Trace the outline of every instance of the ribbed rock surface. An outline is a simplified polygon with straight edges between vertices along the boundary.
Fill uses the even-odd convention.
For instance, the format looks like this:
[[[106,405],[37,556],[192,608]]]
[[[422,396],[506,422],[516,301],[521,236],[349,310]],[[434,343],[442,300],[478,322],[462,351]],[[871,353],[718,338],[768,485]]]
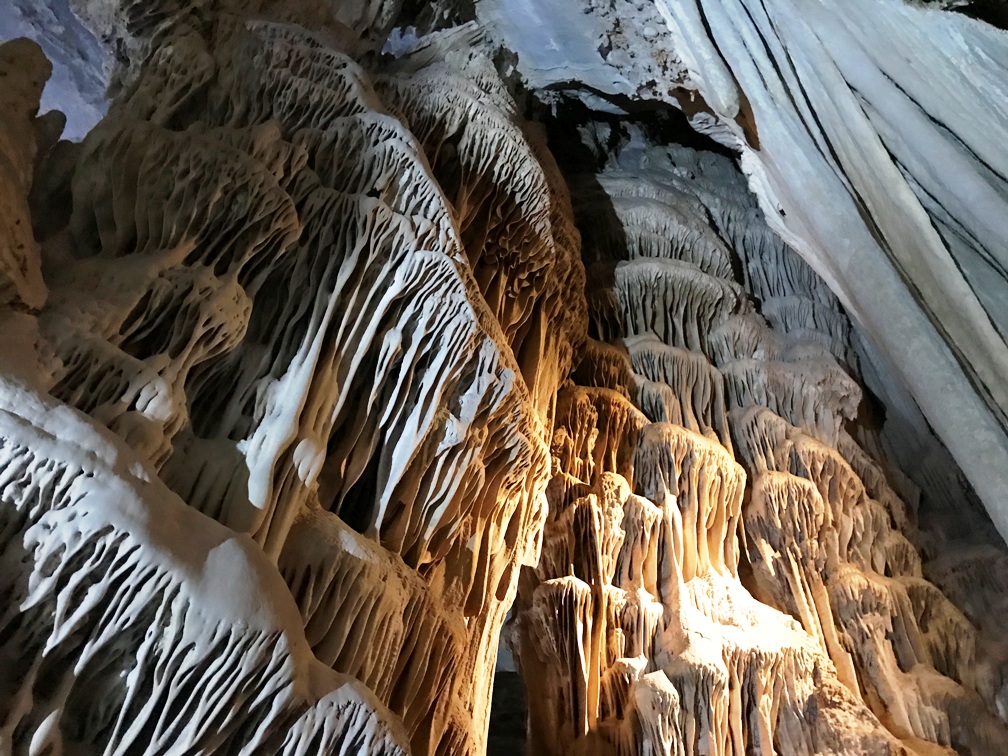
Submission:
[[[1008,478],[1008,345],[1005,338],[1008,284],[1004,219],[1008,213],[1008,158],[1001,147],[1008,133],[1008,33],[942,8],[971,4],[857,0],[848,3],[732,0],[656,0],[697,93],[740,150],[746,173],[771,223],[826,280],[879,353],[887,392],[904,385],[978,493],[1003,539],[1008,536],[1008,512],[1003,494]],[[917,407],[906,411],[895,405],[896,424],[911,424]]]
[[[540,564],[521,577],[512,640],[526,684],[532,754],[601,753],[1000,753],[1008,739],[1000,708],[1000,684],[977,678],[977,668],[997,667],[1005,656],[978,650],[976,628],[923,574],[911,510],[845,428],[856,416],[862,395],[846,317],[822,281],[765,226],[726,159],[681,148],[629,149],[600,174],[574,183],[588,269],[589,343],[569,385],[562,389],[553,441],[554,466]],[[734,282],[730,254],[738,258],[744,281]],[[985,585],[999,591],[995,571]],[[605,226],[607,215],[625,226]]]
[[[482,753],[500,626],[514,594],[519,566],[537,562],[556,389],[584,335],[586,308],[564,297],[585,281],[566,190],[539,137],[525,128],[487,61],[473,56],[467,66],[405,61],[391,72],[370,74],[326,37],[295,26],[166,4],[160,17],[126,2],[99,18],[150,58],[130,66],[128,84],[84,143],[45,154],[34,196],[41,250],[32,235],[27,203],[36,143],[48,152],[47,120],[33,120],[46,62],[29,42],[4,46],[2,65],[19,76],[0,143],[13,159],[5,181],[4,231],[19,235],[3,248],[3,369],[25,385],[0,392],[7,403],[0,440],[6,607],[0,638],[9,671],[3,687],[5,750],[21,753],[97,748],[119,753],[159,753],[181,746],[203,752]],[[382,24],[371,17],[341,21],[367,31]]]
[[[1008,137],[1008,13],[1002,0],[683,0],[541,3],[531,0],[476,0],[475,15],[513,55],[509,60],[538,100],[567,111],[575,119],[588,107],[603,125],[596,137],[603,154],[622,140],[615,113],[646,120],[654,132],[683,120],[735,153],[768,223],[810,266],[786,274],[804,276],[814,271],[830,286],[825,297],[842,302],[856,334],[844,348],[861,356],[866,386],[885,408],[881,439],[889,455],[928,497],[959,513],[963,492],[972,488],[1003,540],[1008,537],[1008,510],[1003,492],[1008,488],[1008,322],[1008,245],[1003,218],[1008,217],[1008,162],[1003,145]],[[815,295],[810,303],[776,302],[762,313],[774,327],[814,335],[844,363],[834,327],[821,328],[830,308]],[[628,253],[645,255],[680,240],[673,235],[656,244],[658,222],[626,218]],[[620,198],[586,225],[606,239],[616,234],[610,218],[631,212]],[[775,282],[741,271],[754,294],[776,298]],[[737,247],[753,225],[734,221],[723,230]],[[680,195],[679,189],[630,189],[635,196]]]
[[[1008,742],[1008,555],[938,443],[906,390],[885,395],[904,425],[881,436],[871,390],[898,386],[896,367],[930,418],[942,375],[970,376],[950,393],[950,407],[971,410],[939,427],[957,455],[989,441],[988,463],[999,458],[1001,343],[993,336],[1001,277],[995,222],[1005,171],[967,116],[932,117],[954,93],[945,67],[928,90],[898,56],[932,48],[948,19],[895,1],[843,10],[773,0],[550,3],[352,1],[69,0],[116,58],[108,116],[80,143],[58,142],[63,117],[36,112],[50,64],[24,39],[0,46],[0,540],[0,752],[16,754],[278,753],[475,754],[484,753],[501,626],[524,678],[531,754],[1005,753]],[[507,74],[515,56],[485,42],[518,32],[536,49],[519,56],[556,107],[570,94],[608,114],[678,102],[692,126],[737,149],[772,223],[830,280],[840,297],[771,229],[732,160],[661,141],[662,116],[642,132],[615,117],[595,123],[595,156],[565,178],[539,124],[526,123]],[[832,266],[839,216],[802,211],[838,194],[808,163],[788,163],[771,113],[794,130],[798,155],[827,161],[857,206],[855,270]],[[891,301],[871,312],[850,282],[875,270],[882,255],[899,276]],[[997,70],[1002,40],[965,25],[966,54]],[[935,371],[908,377],[906,333],[921,333]],[[467,23],[411,40],[410,13],[439,24],[493,15],[499,27]],[[960,197],[941,181],[929,151],[954,163],[968,185]],[[890,34],[893,48],[839,53],[855,34]],[[870,159],[906,183],[885,197]],[[554,86],[556,53],[578,77]],[[992,346],[956,339],[974,325]],[[929,269],[908,239],[938,253]],[[961,313],[948,306],[953,291],[970,292]],[[900,314],[882,340],[878,313]],[[518,8],[538,21],[507,30]],[[976,438],[961,438],[969,417],[979,418]],[[818,81],[807,100],[784,97]],[[896,458],[924,491],[888,465]],[[804,56],[780,65],[785,44]]]

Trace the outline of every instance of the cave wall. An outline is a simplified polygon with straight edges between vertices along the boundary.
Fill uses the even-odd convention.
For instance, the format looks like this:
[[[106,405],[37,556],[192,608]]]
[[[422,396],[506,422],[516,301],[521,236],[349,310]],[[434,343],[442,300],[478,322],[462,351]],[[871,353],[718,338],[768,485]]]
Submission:
[[[4,435],[5,648],[23,655],[5,693],[4,736],[11,751],[107,747],[119,752],[156,727],[147,752],[171,752],[174,737],[200,749],[282,742],[298,749],[481,753],[501,622],[513,596],[519,565],[535,563],[549,462],[546,444],[557,386],[584,331],[585,309],[562,299],[562,287],[584,280],[565,188],[535,134],[528,133],[485,60],[463,51],[458,60],[371,75],[333,45],[340,37],[226,12],[166,8],[160,18],[126,4],[103,16],[128,50],[145,51],[106,116],[81,144],[52,145],[51,118],[32,120],[47,65],[37,48],[20,40],[4,47],[6,72],[31,74],[12,94],[19,116],[4,135],[16,168],[8,178],[11,244],[5,246],[3,280],[5,380],[13,380]],[[237,561],[221,569],[229,549],[186,542],[189,531],[240,544],[269,580]],[[279,585],[285,597],[267,621],[248,616],[246,633],[230,627],[248,606],[270,602]],[[90,505],[145,480],[114,517]],[[36,132],[44,138],[33,209],[27,208]],[[235,608],[221,619],[201,603],[234,590]],[[67,444],[47,445],[30,434],[70,437]],[[81,509],[89,526],[72,524]]]
[[[542,97],[575,99],[597,112],[634,113],[671,107],[681,111],[694,128],[735,151],[769,223],[835,291],[885,378],[877,393],[891,397],[894,432],[912,445],[921,414],[978,493],[1003,539],[1008,535],[1008,518],[1003,495],[1008,458],[1003,391],[1008,376],[1003,324],[1006,298],[1004,217],[1008,217],[1005,156],[1007,32],[944,7],[972,9],[971,3],[919,3],[902,0],[861,0],[840,6],[827,2],[723,2],[583,3],[577,15],[568,5],[478,0],[475,12],[499,42],[517,53],[517,67]],[[521,18],[537,18],[538,38],[523,33]],[[565,55],[567,38],[579,40],[576,56]],[[902,410],[902,396],[917,406]]]
[[[588,276],[589,343],[570,383],[561,389],[553,441],[554,466],[540,564],[522,576],[511,634],[531,711],[529,753],[840,753],[1001,752],[1008,734],[1000,707],[1004,657],[949,598],[923,576],[915,485],[889,473],[902,494],[847,427],[875,446],[874,429],[856,423],[862,400],[858,355],[844,311],[824,282],[769,228],[728,158],[683,147],[646,147],[634,138],[600,173],[571,177]],[[947,593],[977,619],[973,596],[982,584],[1000,590],[963,551],[943,555],[961,581],[943,580]]]
[[[592,3],[537,8],[535,33],[524,34],[514,16],[524,5],[73,0],[71,7],[114,55],[108,112],[82,142],[60,141],[60,113],[37,114],[50,64],[34,44],[19,39],[0,46],[0,750],[13,753],[484,753],[501,627],[523,676],[531,753],[1001,753],[1008,738],[1008,553],[979,506],[971,506],[971,482],[997,525],[999,345],[943,340],[942,321],[980,333],[979,310],[950,305],[964,285],[984,312],[997,311],[997,213],[1002,198],[995,155],[966,149],[978,126],[962,119],[948,125],[884,109],[902,102],[885,86],[843,88],[824,57],[843,27],[827,10],[798,14],[773,29],[803,50],[793,82],[819,87],[803,106],[746,65],[754,38],[713,10],[706,26],[687,4]],[[937,58],[933,48],[950,26],[981,36],[994,62],[1001,36],[967,18],[880,2],[878,30]],[[660,130],[635,126],[678,105],[693,128],[714,140],[705,150],[670,143]],[[970,194],[945,185],[922,161],[942,146]],[[851,93],[863,117],[824,121],[825,92]],[[66,34],[35,35],[66,65]],[[944,239],[945,257],[894,258]],[[962,463],[968,425],[987,456]],[[890,173],[863,168],[889,140]],[[582,119],[575,126],[556,107],[577,101]],[[519,34],[539,55],[498,41]],[[909,188],[888,196],[878,188],[890,178]],[[934,421],[936,385],[948,393]]]
[[[1008,536],[1008,514],[1004,504],[1006,448],[1004,388],[1006,384],[1004,218],[1008,216],[1008,169],[1003,148],[1006,127],[1008,34],[959,14],[888,0],[884,2],[760,4],[660,3],[682,48],[696,51],[692,69],[704,100],[739,139],[743,166],[772,226],[786,238],[830,285],[873,345],[884,355],[981,497],[1002,537]]]

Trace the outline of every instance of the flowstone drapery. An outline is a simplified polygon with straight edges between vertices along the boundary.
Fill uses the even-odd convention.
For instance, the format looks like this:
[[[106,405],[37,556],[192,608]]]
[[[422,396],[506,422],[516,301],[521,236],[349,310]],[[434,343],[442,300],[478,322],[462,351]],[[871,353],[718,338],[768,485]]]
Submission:
[[[864,382],[887,410],[882,437],[891,458],[930,497],[941,498],[940,487],[957,491],[950,501],[961,501],[964,476],[1003,540],[1008,536],[1008,513],[1003,492],[1008,486],[1008,347],[1005,343],[1008,283],[1004,217],[1008,217],[1008,160],[1003,146],[1008,136],[1008,14],[1000,0],[687,0],[540,2],[536,0],[476,0],[475,17],[511,54],[511,62],[539,99],[556,108],[574,102],[600,120],[613,115],[648,118],[654,127],[669,112],[733,152],[770,226],[826,281],[857,328],[852,345],[862,356]]]
[[[68,743],[127,749],[119,731],[146,732],[134,706],[147,706],[159,728],[148,752],[171,751],[173,736],[208,752],[224,744],[255,752],[257,729],[303,748],[384,751],[410,743],[416,753],[482,752],[500,624],[514,594],[518,566],[536,561],[549,461],[546,443],[556,389],[583,334],[585,310],[563,300],[561,287],[584,281],[565,188],[545,149],[523,128],[503,90],[485,87],[497,74],[478,56],[457,67],[413,66],[375,76],[310,32],[289,25],[180,12],[153,37],[134,41],[153,53],[83,144],[48,152],[35,199],[41,255],[27,213],[32,125],[26,115],[11,131],[11,153],[28,159],[10,178],[18,256],[4,259],[8,368],[26,374],[22,401],[62,403],[58,416],[87,431],[79,450],[14,443],[13,427],[4,432],[4,542],[26,549],[10,558],[6,649],[27,631],[36,637],[11,684],[2,731],[13,751]],[[232,631],[223,619],[189,620],[205,608],[185,591],[198,547],[150,530],[162,507],[178,508],[190,505],[177,530],[207,531],[256,553],[255,569],[279,569],[289,593],[260,639]],[[318,697],[319,673],[301,670],[312,659],[367,686],[356,708],[330,695],[317,704],[344,710],[346,726],[318,712],[287,716],[266,699],[267,718],[239,696],[270,696],[284,685]],[[80,529],[69,522],[110,486],[133,486],[126,470],[148,484],[128,497],[128,513]],[[30,673],[67,636],[89,656],[112,644],[120,661],[74,676],[70,650],[47,664],[63,677]],[[254,604],[259,579],[236,563],[221,574],[209,556],[206,579]],[[183,663],[146,654],[160,625],[179,634]],[[111,443],[103,427],[120,437],[116,453],[128,460],[94,474],[82,458]],[[108,689],[101,717],[79,714],[77,699],[82,689]],[[123,626],[75,604],[73,585],[87,592],[86,604],[128,614]],[[48,637],[28,606],[63,604]],[[197,693],[212,693],[213,705],[180,730]],[[279,649],[262,650],[280,631],[299,655],[287,663]],[[39,433],[72,433],[30,415],[22,419]],[[67,680],[48,708],[39,697],[57,678]],[[128,595],[113,599],[118,571],[130,574]],[[16,364],[14,352],[28,347],[37,364]],[[230,706],[251,719],[220,722]]]
[[[861,397],[847,320],[828,288],[767,227],[726,159],[681,148],[633,148],[600,174],[575,181],[588,277],[590,341],[569,385],[561,389],[553,441],[554,466],[540,564],[523,575],[511,634],[526,684],[532,753],[803,753],[1000,752],[1008,730],[997,717],[999,685],[976,679],[975,629],[936,587],[922,578],[919,552],[909,540],[913,514],[843,425],[855,418]],[[734,281],[732,252],[740,262],[741,282]]]
[[[50,64],[27,40],[0,45],[0,509],[0,754],[483,754],[502,627],[525,683],[531,754],[1004,753],[1008,742],[1008,556],[946,459],[939,469],[908,469],[923,491],[890,465],[894,434],[879,437],[880,409],[865,386],[894,385],[836,295],[771,228],[729,157],[672,144],[669,113],[591,112],[607,94],[657,107],[676,99],[692,126],[744,151],[748,169],[759,150],[744,96],[733,122],[688,93],[718,91],[662,12],[689,2],[544,4],[543,19],[604,18],[596,40],[605,65],[583,67],[577,109],[553,91],[547,63],[523,92],[511,50],[495,48],[485,12],[502,4],[240,0],[68,0],[115,60],[108,113],[81,143],[61,142],[62,115],[36,113]],[[941,236],[970,226],[959,202],[945,195],[927,207]],[[902,152],[907,176],[921,175],[917,148]],[[872,125],[890,124],[891,111],[875,108]],[[545,22],[530,39],[557,31]]]

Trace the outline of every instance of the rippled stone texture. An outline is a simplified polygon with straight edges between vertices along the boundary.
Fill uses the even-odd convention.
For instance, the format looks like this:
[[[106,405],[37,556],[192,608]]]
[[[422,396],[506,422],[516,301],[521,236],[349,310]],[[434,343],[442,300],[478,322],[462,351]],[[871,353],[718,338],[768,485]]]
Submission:
[[[114,432],[130,460],[97,476],[62,447],[45,454],[33,440],[12,447],[3,464],[5,534],[27,551],[4,572],[13,592],[5,648],[28,649],[7,695],[9,747],[66,741],[127,750],[148,716],[161,723],[148,752],[170,749],[174,738],[204,750],[283,741],[284,748],[350,752],[482,752],[500,626],[514,593],[519,567],[537,560],[556,390],[583,335],[586,309],[563,300],[564,287],[584,280],[566,192],[548,153],[525,128],[503,89],[484,88],[497,75],[477,56],[466,67],[402,61],[398,70],[371,75],[327,38],[294,26],[166,5],[154,32],[137,23],[139,6],[127,4],[109,11],[150,58],[134,65],[108,115],[78,147],[64,148],[63,173],[45,184],[37,212],[66,222],[45,228],[40,256],[27,213],[32,151],[31,97],[37,102],[45,63],[36,49],[20,43],[35,60],[13,149],[29,159],[10,180],[26,236],[24,250],[6,266],[11,291],[33,310],[7,305],[11,350],[31,343],[36,365],[23,365],[35,404],[58,401],[59,413],[98,439]],[[149,483],[128,500],[135,528],[113,518],[80,532],[69,521],[89,514],[125,470]],[[74,641],[53,664],[67,690],[42,714],[34,666],[68,632]],[[241,544],[258,573],[236,562],[216,576],[215,560],[192,551],[205,531]],[[233,610],[207,616],[188,582],[241,584]],[[259,636],[231,628],[256,601],[277,603]],[[178,638],[180,661],[147,654],[161,624]],[[99,717],[75,707],[80,687],[109,690]],[[74,653],[109,655],[118,662],[86,671],[70,662]],[[69,488],[66,493],[26,472],[33,464]],[[207,692],[211,697],[189,725],[183,712]],[[47,639],[43,608],[51,600],[57,617]],[[127,597],[116,597],[122,569],[131,573]],[[291,687],[289,713],[270,698]],[[177,537],[152,525],[170,519]],[[167,554],[148,556],[153,539]]]
[[[597,20],[580,78],[530,95],[558,109],[547,115],[516,86],[513,53],[495,48],[485,9],[398,1],[70,0],[115,57],[109,115],[79,144],[58,141],[62,117],[35,112],[49,66],[34,45],[16,40],[0,54],[0,427],[0,752],[482,754],[502,623],[524,677],[532,753],[999,753],[1008,741],[1008,648],[1005,644],[1006,551],[974,516],[948,457],[912,458],[929,432],[882,434],[871,390],[895,377],[846,313],[872,325],[843,284],[835,292],[774,232],[730,159],[670,144],[667,114],[613,115],[678,102],[692,126],[737,149],[772,223],[835,285],[845,283],[807,245],[810,232],[835,252],[818,222],[794,210],[836,188],[797,159],[760,172],[780,152],[759,87],[820,82],[806,104],[848,187],[874,202],[857,215],[887,257],[908,264],[889,206],[861,164],[879,136],[955,261],[989,246],[995,196],[976,183],[968,201],[939,192],[920,155],[951,146],[957,161],[976,135],[960,114],[937,129],[873,79],[871,64],[918,85],[884,50],[841,61],[834,55],[851,11],[813,9],[800,27],[775,23],[791,6],[768,0],[729,30],[723,8],[707,2],[516,4],[545,23],[523,30],[530,41]],[[859,147],[824,110],[856,90],[870,129]],[[750,23],[816,58],[780,67],[777,46],[739,50]],[[549,148],[577,154],[576,131],[596,139],[568,185]],[[987,364],[965,343],[959,364],[996,405]],[[717,56],[763,64],[769,78],[726,77]],[[565,91],[608,116],[564,124]],[[924,12],[890,2],[872,34]],[[997,275],[978,284],[972,263],[961,272],[988,310]],[[950,335],[963,325],[936,297],[929,315]],[[964,165],[994,183],[999,167],[976,150]],[[903,280],[935,295],[916,258]],[[896,454],[924,492],[886,464],[896,438]],[[518,67],[573,52],[545,47]],[[806,179],[809,196],[771,202]],[[898,394],[901,417],[919,417],[908,394]],[[439,28],[417,38],[410,13]],[[816,51],[843,67],[845,90]],[[704,34],[726,44],[705,59]],[[910,387],[926,399],[931,373]],[[678,49],[690,22],[696,46]],[[923,111],[936,95],[914,90]]]

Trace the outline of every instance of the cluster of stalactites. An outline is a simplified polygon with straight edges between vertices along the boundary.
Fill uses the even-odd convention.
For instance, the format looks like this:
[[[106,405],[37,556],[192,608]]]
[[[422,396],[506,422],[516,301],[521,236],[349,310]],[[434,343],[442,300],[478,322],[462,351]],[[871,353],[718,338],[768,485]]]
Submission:
[[[750,477],[751,494],[742,511],[748,560],[756,597],[794,616],[834,663],[839,679],[856,698],[863,700],[894,735],[908,743],[922,742],[979,752],[997,752],[1008,731],[994,714],[997,685],[976,677],[976,630],[937,588],[922,577],[921,558],[911,540],[913,510],[890,487],[883,472],[843,427],[856,416],[861,397],[848,320],[827,288],[789,248],[735,230],[748,284],[766,321],[744,312],[725,321],[711,337],[712,357],[725,377],[734,446]],[[746,216],[744,207],[731,214],[723,202],[714,217]],[[975,709],[971,722],[963,714]]]
[[[108,11],[149,55],[99,126],[69,157],[68,182],[41,202],[73,197],[66,228],[47,229],[51,296],[31,324],[50,359],[35,383],[114,433],[191,508],[254,540],[287,582],[314,657],[367,685],[382,712],[418,753],[475,753],[483,750],[497,640],[522,565],[534,564],[539,545],[556,391],[585,335],[586,306],[570,306],[565,287],[583,288],[584,275],[566,187],[537,134],[525,128],[478,58],[473,79],[437,66],[372,75],[324,36],[287,24],[249,23],[184,2],[151,10],[148,27],[130,22],[139,5],[125,2]],[[28,181],[21,176],[15,194],[26,198]],[[220,650],[241,659],[242,647]]]
[[[407,754],[409,740],[398,719],[359,681],[328,668],[311,655],[289,593],[270,562],[253,544],[188,507],[153,476],[143,460],[117,438],[101,432],[83,416],[17,380],[0,380],[0,499],[3,503],[0,558],[0,642],[5,675],[0,751],[13,754],[77,750],[159,754],[173,753],[181,742],[202,753],[229,750],[238,742],[246,749],[295,756],[315,752],[338,752],[351,743],[359,754]]]
[[[858,750],[901,751],[905,745],[997,752],[1006,730],[994,715],[1000,681],[986,670],[978,674],[976,630],[923,575],[920,556],[911,541],[915,503],[905,503],[844,425],[855,417],[862,398],[848,321],[826,286],[766,225],[726,160],[671,147],[646,151],[627,173],[616,167],[585,181],[575,211],[583,229],[588,276],[590,341],[562,395],[554,433],[554,476],[541,567],[524,575],[519,592],[517,636],[532,707],[533,753],[695,751],[723,753],[752,750],[803,753]],[[736,533],[745,546],[745,583],[764,604],[757,603],[736,580]],[[617,543],[623,553],[612,576],[606,571]],[[735,451],[749,476],[749,494],[743,502],[745,474],[732,457]],[[535,738],[536,729],[564,735],[549,741]],[[731,249],[739,264],[725,264],[722,251]],[[644,626],[648,643],[631,642]],[[740,269],[744,289],[730,279]]]
[[[526,571],[520,583],[515,645],[530,696],[530,747],[533,753],[643,752],[647,747],[674,753],[681,743],[691,753],[709,736],[724,738],[726,722],[711,722],[711,732],[690,731],[688,715],[653,708],[657,702],[679,701],[669,675],[689,675],[673,660],[663,663],[681,637],[683,574],[719,581],[734,574],[744,473],[723,448],[684,428],[654,423],[632,433],[626,423],[611,423],[625,399],[603,389],[577,389],[584,392],[577,409],[564,416],[574,433],[558,431],[555,461],[572,469],[591,472],[589,481],[559,470],[547,490],[549,509],[538,567]],[[638,438],[632,458],[594,451],[614,431]],[[639,493],[634,493],[626,475],[635,476]]]
[[[870,495],[860,477],[838,451],[810,437],[764,408],[754,407],[738,415],[735,425],[740,452],[753,475],[752,496],[744,515],[749,557],[758,597],[793,614],[831,657],[847,687],[861,695],[896,736],[974,750],[996,749],[1005,729],[984,707],[980,694],[992,703],[995,690],[976,679],[976,630],[937,588],[922,577],[920,554],[894,523],[905,520],[901,502],[890,492],[888,501],[901,507],[894,511]],[[976,708],[975,716],[967,722],[963,712]]]
[[[612,171],[586,179],[574,211],[582,230],[588,274],[589,340],[570,383],[559,393],[552,445],[553,478],[547,490],[549,508],[539,565],[520,579],[513,639],[529,698],[530,750],[537,754],[600,753],[710,753],[841,750],[865,743],[891,748],[893,739],[839,681],[823,646],[794,620],[753,600],[737,578],[746,474],[733,457],[730,411],[754,394],[774,399],[776,386],[765,370],[761,381],[746,374],[730,326],[738,320],[752,325],[752,359],[772,349],[774,359],[808,360],[756,314],[744,290],[732,280],[731,236],[711,227],[712,215],[733,229],[739,222],[728,207],[730,198],[718,196],[716,213],[705,208],[712,196],[690,171],[631,177]],[[860,395],[854,382],[830,380],[843,371],[825,347],[811,354],[818,362],[801,364],[811,377],[808,388],[779,396],[795,418],[827,437],[836,437],[838,407],[850,414]],[[854,713],[841,724],[825,720],[809,729],[800,724],[809,705],[825,706],[827,700]],[[752,255],[762,248],[749,233]]]

